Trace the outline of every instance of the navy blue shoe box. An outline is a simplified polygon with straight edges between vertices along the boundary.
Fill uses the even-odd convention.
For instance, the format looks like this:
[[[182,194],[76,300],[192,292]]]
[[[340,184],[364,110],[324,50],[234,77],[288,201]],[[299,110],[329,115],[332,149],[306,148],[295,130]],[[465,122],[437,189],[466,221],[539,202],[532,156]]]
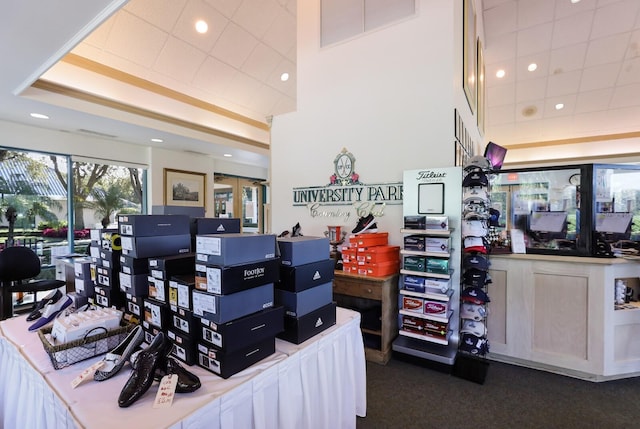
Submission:
[[[189,336],[175,330],[169,329],[166,334],[173,344],[171,354],[187,365],[194,365],[197,360],[197,342]]]
[[[169,306],[163,303],[147,297],[143,297],[143,326],[152,325],[163,331],[167,331],[170,324],[170,310]]]
[[[220,295],[212,294],[194,289],[192,293],[193,303],[193,311],[194,315],[216,323],[224,323],[273,306],[274,304],[274,283],[269,283],[242,291],[226,295]]]
[[[216,218],[192,217],[190,220],[190,229],[192,235],[222,234],[241,233],[241,218]]]
[[[125,295],[119,288],[107,287],[100,285],[94,285],[94,294],[93,301],[96,305],[107,308],[114,307],[119,308],[124,307],[125,299]]]
[[[112,250],[100,249],[100,265],[106,268],[110,268],[114,270],[120,270],[120,262],[121,250]]]
[[[325,237],[302,236],[277,238],[280,255],[282,265],[289,266],[297,266],[319,261],[329,258],[329,254],[330,248],[329,239]]]
[[[146,215],[139,214],[135,215],[118,215],[118,231],[123,236],[147,237],[162,236],[190,235],[190,218],[186,215]]]
[[[129,274],[148,274],[149,270],[148,262],[149,258],[137,258],[130,256],[124,255],[120,255],[120,269],[122,273]]]
[[[231,294],[269,283],[274,283],[278,282],[280,273],[280,262],[279,258],[272,258],[258,261],[227,266],[218,266],[199,263],[195,265],[195,288],[201,291],[221,295]]]
[[[200,319],[194,316],[192,311],[176,307],[177,306],[170,306],[171,322],[169,328],[195,339],[199,338]]]
[[[118,275],[120,286],[120,290],[128,294],[139,296],[147,296],[149,291],[148,283],[146,274],[127,274],[119,271]]]
[[[191,238],[190,234],[183,234],[179,235],[140,236],[122,236],[122,254],[137,258],[145,258],[190,253],[191,251]]]
[[[102,286],[108,288],[119,289],[119,282],[118,271],[111,268],[107,268],[102,266],[96,266],[96,273],[97,274],[96,281],[96,285]]]
[[[295,344],[299,344],[319,334],[325,330],[336,324],[336,302],[332,303],[319,308],[300,317],[295,317],[285,316],[284,321],[284,331],[277,335],[277,337],[284,340]]]
[[[271,307],[225,323],[216,323],[208,321],[205,319],[200,319],[200,326],[199,341],[208,347],[212,347],[227,352],[232,352],[238,350],[251,344],[257,343],[267,338],[273,337],[284,330],[284,310],[282,306]]]
[[[163,280],[169,280],[172,276],[187,274],[193,274],[195,265],[195,253],[188,253],[184,254],[180,254],[148,258],[149,272],[152,277]]]
[[[135,324],[141,324],[143,317],[143,297],[133,295],[129,294],[125,294],[125,304],[123,318],[130,323]]]
[[[74,260],[74,291],[80,296],[89,298],[94,296],[94,286],[95,284],[92,277],[91,268],[92,262],[91,258],[85,258]]]
[[[234,265],[275,258],[276,256],[276,239],[275,235],[267,234],[211,234],[196,236],[196,262],[210,265],[223,266]]]
[[[280,277],[279,282],[275,288],[291,292],[301,292],[312,287],[333,281],[334,275],[335,260],[331,258],[295,266],[289,266],[281,265],[280,270]]]
[[[275,337],[270,337],[257,343],[251,344],[232,352],[223,351],[213,347],[207,347],[207,345],[200,343],[198,345],[198,356],[197,361],[198,365],[216,374],[225,379],[248,368],[263,359],[275,353]]]
[[[165,280],[156,278],[151,276],[146,276],[145,279],[147,289],[149,297],[161,302],[168,304],[169,288],[169,279]]]
[[[330,282],[309,288],[301,292],[290,292],[275,288],[275,304],[283,306],[285,310],[285,315],[298,318],[332,302],[333,298],[333,283]]]

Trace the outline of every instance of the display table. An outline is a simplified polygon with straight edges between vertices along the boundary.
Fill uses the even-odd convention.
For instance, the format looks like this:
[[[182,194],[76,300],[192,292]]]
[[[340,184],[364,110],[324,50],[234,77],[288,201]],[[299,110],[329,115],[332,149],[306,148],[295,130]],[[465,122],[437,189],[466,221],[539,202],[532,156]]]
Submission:
[[[88,381],[73,389],[70,382],[86,368],[103,357],[96,357],[59,370],[54,369],[36,333],[27,332],[28,324],[23,316],[0,322],[0,426],[8,428],[111,428],[126,422],[126,427],[145,428],[266,428],[356,428],[356,416],[366,416],[366,370],[359,312],[337,307],[337,325],[299,345],[276,339],[276,353],[226,380],[196,366],[187,367],[201,379],[202,387],[194,393],[176,394],[171,409],[153,409],[157,386],[156,382],[147,393],[129,408],[118,408],[117,398],[130,373],[129,365],[111,379],[103,382]]]

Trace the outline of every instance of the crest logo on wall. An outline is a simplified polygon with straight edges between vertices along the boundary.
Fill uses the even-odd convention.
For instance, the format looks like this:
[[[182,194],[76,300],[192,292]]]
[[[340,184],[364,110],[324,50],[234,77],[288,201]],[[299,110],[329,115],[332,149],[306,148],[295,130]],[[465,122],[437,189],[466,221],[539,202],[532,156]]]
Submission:
[[[352,153],[343,148],[341,152],[336,157],[334,160],[334,173],[330,177],[330,182],[329,186],[343,186],[360,185],[359,176],[355,171],[355,158]]]

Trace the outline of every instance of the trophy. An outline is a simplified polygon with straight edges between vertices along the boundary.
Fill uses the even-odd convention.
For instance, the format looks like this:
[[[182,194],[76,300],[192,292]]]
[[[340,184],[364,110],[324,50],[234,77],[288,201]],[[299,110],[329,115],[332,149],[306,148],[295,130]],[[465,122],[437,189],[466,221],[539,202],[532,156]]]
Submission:
[[[329,238],[330,245],[332,246],[330,253],[330,257],[336,260],[336,262],[342,259],[341,252],[338,251],[338,246],[343,243],[344,243],[346,235],[346,231],[342,231],[340,226],[328,226],[328,231],[324,232],[325,236]]]

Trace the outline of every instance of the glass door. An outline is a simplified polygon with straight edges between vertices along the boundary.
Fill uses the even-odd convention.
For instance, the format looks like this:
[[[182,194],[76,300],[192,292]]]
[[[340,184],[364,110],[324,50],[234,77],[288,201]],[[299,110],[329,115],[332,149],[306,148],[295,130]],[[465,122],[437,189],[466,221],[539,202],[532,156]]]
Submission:
[[[242,232],[263,232],[263,186],[258,179],[220,175],[216,175],[214,179],[214,187],[215,217],[241,218]]]

